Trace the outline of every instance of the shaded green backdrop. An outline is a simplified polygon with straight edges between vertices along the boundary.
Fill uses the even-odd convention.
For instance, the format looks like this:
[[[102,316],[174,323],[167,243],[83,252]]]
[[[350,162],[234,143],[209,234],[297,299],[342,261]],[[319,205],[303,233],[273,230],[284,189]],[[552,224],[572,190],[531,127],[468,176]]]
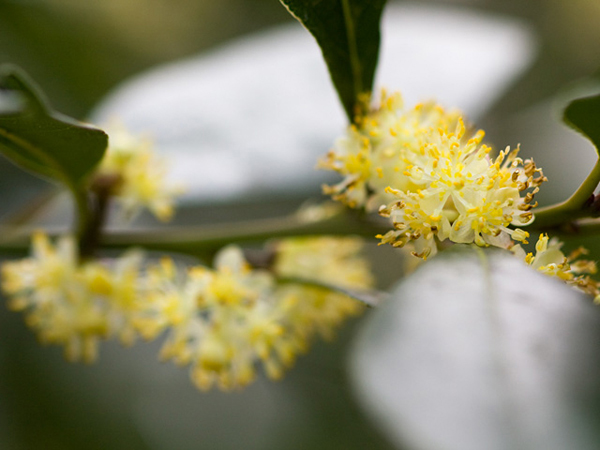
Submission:
[[[70,366],[62,360],[59,349],[40,348],[19,315],[0,310],[0,449],[99,449],[222,448],[215,440],[187,442],[192,427],[213,427],[212,437],[240,432],[240,437],[247,436],[239,428],[253,410],[239,412],[243,405],[257,408],[257,414],[275,422],[262,448],[384,449],[391,448],[371,427],[353,402],[345,376],[344,351],[354,325],[348,325],[334,345],[319,343],[280,384],[259,383],[242,394],[198,393],[187,381],[187,371],[155,362],[156,345],[143,344],[129,351],[110,344],[97,367]],[[108,91],[123,79],[154,65],[193,55],[248,32],[292,20],[277,0],[0,0],[0,62],[13,62],[24,68],[44,89],[56,109],[82,119]],[[600,27],[600,3],[596,0],[467,0],[439,2],[521,17],[532,25],[540,40],[540,55],[529,73],[525,74],[479,125],[487,129],[491,141],[517,143],[536,138],[521,127],[513,127],[514,117],[546,98],[552,97],[563,85],[594,72],[600,65]],[[0,213],[34,197],[45,185],[2,160],[0,164]],[[153,408],[168,408],[172,422],[164,423],[164,430],[150,419]],[[220,416],[208,424],[195,416],[199,407]],[[260,434],[252,444],[260,446]],[[122,371],[112,370],[120,363]],[[262,403],[267,398],[274,403]]]

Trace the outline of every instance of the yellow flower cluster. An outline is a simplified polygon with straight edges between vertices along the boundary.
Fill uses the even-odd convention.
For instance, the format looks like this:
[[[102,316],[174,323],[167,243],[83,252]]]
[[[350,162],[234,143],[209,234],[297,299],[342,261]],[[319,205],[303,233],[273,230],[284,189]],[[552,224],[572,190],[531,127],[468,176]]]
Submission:
[[[168,335],[160,356],[182,365],[192,364],[191,378],[202,391],[215,385],[224,390],[242,387],[252,382],[256,375],[255,366],[261,361],[267,375],[273,379],[281,378],[285,369],[291,366],[299,353],[304,353],[317,333],[328,339],[345,319],[362,311],[362,305],[347,296],[313,284],[320,282],[347,288],[369,288],[372,280],[367,264],[359,255],[362,245],[354,238],[324,238],[290,239],[278,242],[275,246],[272,271],[251,269],[239,248],[231,246],[224,249],[217,255],[214,269],[196,267],[189,270],[186,277],[182,278],[169,259],[149,271],[150,289],[149,304],[153,306],[147,309],[137,322],[137,326],[144,336],[151,339],[166,329]]]
[[[371,287],[374,281],[366,260],[359,256],[363,246],[362,241],[355,238],[343,238],[324,237],[320,238],[301,238],[284,240],[279,243],[274,269],[279,276],[292,279],[308,280],[350,289],[365,289]],[[325,339],[333,338],[332,331],[348,317],[359,314],[363,309],[361,304],[345,295],[325,288],[289,282],[280,287],[279,295],[286,313],[290,319],[289,324],[306,342],[315,332]]]
[[[515,255],[523,260],[533,268],[547,275],[558,278],[586,293],[593,296],[596,302],[600,302],[600,283],[592,279],[588,274],[594,274],[598,271],[594,261],[577,259],[582,255],[587,254],[587,250],[583,248],[577,249],[568,256],[565,256],[561,250],[563,243],[556,238],[549,239],[548,235],[541,234],[535,246],[536,253],[527,253],[518,245],[514,246],[511,250]]]
[[[134,333],[126,317],[127,311],[133,311],[140,300],[136,295],[135,284],[142,255],[134,252],[124,255],[114,266],[107,266],[99,262],[90,262],[79,265],[76,245],[72,237],[62,237],[54,247],[43,233],[38,233],[33,236],[32,257],[19,261],[7,262],[2,265],[2,289],[10,297],[9,306],[12,310],[25,311],[27,324],[36,331],[41,342],[47,344],[56,344],[64,347],[65,357],[70,361],[92,362],[97,358],[99,340],[118,335],[125,344],[133,343]]]
[[[435,253],[437,248],[435,237],[440,241],[448,240],[458,243],[475,243],[481,246],[492,245],[510,249],[514,241],[524,241],[528,235],[525,231],[508,227],[528,225],[532,220],[533,197],[545,177],[533,161],[519,158],[517,149],[511,151],[508,147],[494,159],[489,156],[491,148],[482,144],[484,131],[468,132],[459,113],[445,111],[434,103],[420,104],[411,109],[405,109],[400,94],[387,95],[384,91],[380,106],[349,128],[347,136],[337,141],[334,148],[321,163],[322,167],[337,171],[345,177],[340,184],[325,187],[325,192],[352,207],[365,207],[367,211],[378,210],[382,216],[391,218],[394,229],[379,237],[385,243],[400,247],[410,242],[414,247],[413,255],[425,258]]]
[[[158,158],[154,152],[150,140],[131,135],[121,126],[113,125],[107,128],[109,135],[109,146],[96,174],[97,179],[107,179],[115,182],[111,193],[118,200],[126,215],[130,217],[136,215],[142,208],[148,208],[159,220],[166,221],[170,219],[173,213],[173,205],[175,197],[181,193],[181,188],[169,186],[166,179],[167,172],[165,162]]]
[[[10,299],[12,309],[25,311],[28,325],[36,331],[42,342],[64,346],[67,359],[91,362],[97,358],[99,340],[118,336],[124,344],[132,344],[138,335],[151,340],[165,333],[166,339],[161,351],[161,358],[182,365],[191,365],[191,379],[201,390],[215,386],[227,390],[245,386],[255,379],[257,365],[261,363],[270,379],[278,379],[293,363],[297,355],[305,351],[315,336],[331,337],[335,328],[345,319],[362,311],[362,304],[319,283],[347,288],[369,288],[372,282],[368,266],[360,254],[362,244],[355,238],[324,238],[289,239],[275,243],[272,250],[273,263],[270,270],[252,268],[238,247],[227,247],[216,255],[214,270],[204,267],[178,267],[173,260],[166,258],[153,264],[144,263],[141,253],[130,253],[118,259],[77,263],[76,246],[70,237],[61,238],[54,247],[42,233],[34,235],[32,258],[2,265],[3,289]]]

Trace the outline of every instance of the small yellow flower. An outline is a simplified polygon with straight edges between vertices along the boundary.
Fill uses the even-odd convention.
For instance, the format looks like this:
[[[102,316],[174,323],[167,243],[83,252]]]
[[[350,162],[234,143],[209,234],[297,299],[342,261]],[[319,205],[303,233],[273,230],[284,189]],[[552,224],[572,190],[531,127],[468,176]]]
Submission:
[[[368,263],[362,255],[364,245],[362,240],[354,237],[306,237],[281,240],[276,245],[276,257],[274,269],[278,275],[286,277],[294,277],[321,282],[347,288],[370,288],[373,284],[373,278]]]
[[[433,104],[420,105],[405,112],[398,93],[390,97],[383,93],[382,106],[361,119],[358,127],[352,125],[347,137],[339,141],[322,165],[345,175],[344,181],[336,186],[325,187],[326,192],[354,207],[364,207],[369,211],[379,208],[379,214],[392,220],[393,230],[379,236],[382,242],[402,247],[411,241],[415,256],[426,258],[437,251],[436,240],[511,248],[513,241],[526,241],[528,233],[520,229],[511,228],[529,224],[533,219],[533,197],[545,177],[532,160],[523,160],[518,157],[518,150],[505,149],[494,159],[489,156],[491,149],[482,143],[484,132],[469,133],[458,113],[447,113],[440,107]]]
[[[84,281],[88,290],[95,296],[103,301],[109,326],[109,336],[117,336],[122,344],[130,346],[135,342],[138,333],[133,323],[134,318],[145,308],[145,300],[140,294],[140,274],[143,263],[143,254],[138,251],[129,251],[119,258],[103,261],[87,261],[78,269],[81,277]]]
[[[215,386],[225,390],[240,388],[252,382],[256,376],[255,365],[259,360],[269,360],[271,348],[282,331],[277,322],[278,318],[272,300],[274,281],[272,275],[260,270],[251,270],[238,247],[226,247],[216,257],[214,270],[201,267],[192,267],[183,277],[170,260],[164,260],[161,265],[150,268],[147,289],[149,296],[148,309],[143,313],[144,317],[137,322],[143,335],[153,338],[162,330],[166,330],[167,338],[161,352],[162,359],[171,359],[181,365],[192,365],[191,375],[193,382],[201,389],[205,390]]]
[[[116,178],[116,183],[112,193],[119,201],[125,213],[129,216],[136,215],[143,207],[147,208],[159,219],[163,221],[169,220],[173,214],[174,199],[181,193],[181,189],[169,185],[167,181],[167,168],[165,162],[154,153],[151,141],[146,138],[142,138],[131,135],[121,126],[112,125],[108,128],[109,140],[109,147],[96,175],[98,177],[107,177]]]
[[[411,109],[406,109],[401,95],[397,92],[389,96],[382,90],[381,106],[359,120],[359,124],[349,127],[347,135],[337,140],[334,147],[320,163],[318,167],[335,171],[344,176],[344,180],[337,185],[324,187],[324,192],[353,208],[365,208],[369,211],[377,211],[380,205],[387,203],[393,199],[386,191],[386,187],[392,186],[398,189],[409,190],[413,187],[407,179],[400,176],[406,169],[407,163],[402,156],[409,152],[418,152],[424,144],[427,132],[431,129],[449,130],[455,128],[459,115],[456,111],[449,112],[432,102],[417,105]]]
[[[549,276],[558,278],[588,294],[594,296],[596,302],[600,301],[600,283],[592,279],[589,275],[597,272],[596,262],[578,259],[581,255],[587,254],[587,250],[580,248],[571,253],[569,256],[565,256],[561,250],[563,243],[555,238],[549,239],[548,234],[541,234],[535,246],[536,253],[527,253],[518,245],[514,246],[511,250],[516,256],[522,259],[533,268]]]
[[[104,262],[90,261],[79,265],[76,244],[71,236],[60,237],[54,246],[45,234],[37,233],[33,235],[32,256],[19,261],[5,262],[2,266],[2,289],[9,297],[9,307],[14,310],[23,311],[26,316],[26,322],[37,334],[41,342],[63,346],[68,361],[93,362],[97,357],[99,342],[112,336],[119,336],[124,343],[132,343],[135,333],[127,315],[132,314],[134,298],[130,294],[135,290],[140,257],[132,252],[119,259]]]
[[[362,311],[362,305],[347,296],[327,289],[299,283],[278,284],[275,277],[294,277],[347,287],[366,287],[371,285],[371,277],[367,265],[359,255],[362,245],[356,239],[314,238],[280,241],[275,248],[275,263],[272,272],[251,268],[240,249],[233,246],[225,248],[216,256],[214,269],[193,266],[184,274],[169,259],[147,269],[145,296],[148,308],[140,312],[135,322],[142,336],[153,339],[163,330],[167,336],[160,356],[181,365],[190,365],[192,382],[204,391],[215,386],[223,390],[239,389],[252,382],[256,376],[256,367],[261,364],[270,379],[279,379],[294,362],[298,354],[306,351],[316,334],[331,339],[335,328],[347,318]]]
[[[319,282],[324,284],[353,289],[366,289],[372,287],[373,279],[366,260],[360,254],[363,248],[362,240],[356,238],[310,237],[283,240],[278,244],[274,270],[277,275],[287,278]],[[293,330],[296,344],[305,349],[315,333],[326,339],[332,339],[335,329],[349,317],[360,314],[364,307],[357,301],[341,293],[328,289],[294,282],[281,285],[277,292],[281,303],[289,329]]]
[[[99,343],[102,339],[117,338],[129,346],[140,335],[146,339],[155,339],[162,333],[167,335],[159,356],[181,365],[190,365],[192,381],[202,390],[216,386],[225,391],[245,387],[255,379],[257,366],[261,365],[269,378],[280,379],[298,355],[306,350],[316,334],[331,339],[335,328],[348,317],[362,311],[362,306],[355,300],[325,287],[314,286],[311,281],[351,288],[368,287],[372,282],[367,265],[360,256],[361,244],[355,239],[321,238],[280,241],[275,250],[275,266],[269,271],[252,268],[245,259],[242,250],[233,246],[222,249],[215,257],[215,268],[179,266],[168,257],[150,265],[139,252],[130,252],[119,258],[79,262],[77,249],[72,236],[61,237],[54,246],[43,232],[34,235],[32,256],[20,261],[5,263],[2,267],[2,288],[9,297],[11,308],[25,312],[27,324],[35,331],[43,342],[63,346],[68,360],[93,362],[97,357]],[[310,282],[278,283],[277,277],[302,278]]]
[[[63,345],[67,359],[71,361],[83,360],[89,363],[96,359],[99,340],[107,336],[109,327],[104,307],[88,288],[81,275],[77,261],[76,245],[71,237],[65,237],[59,240],[55,248],[44,233],[36,233],[33,237],[32,257],[19,261],[7,262],[2,265],[2,288],[9,297],[9,308],[26,312],[26,323],[36,331],[42,343]]]

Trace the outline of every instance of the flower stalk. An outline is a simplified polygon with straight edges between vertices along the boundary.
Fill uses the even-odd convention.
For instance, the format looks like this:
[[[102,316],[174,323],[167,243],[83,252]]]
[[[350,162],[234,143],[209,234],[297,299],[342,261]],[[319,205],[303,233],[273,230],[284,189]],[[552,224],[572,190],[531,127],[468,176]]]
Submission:
[[[352,235],[371,237],[386,230],[386,225],[379,220],[353,211],[341,211],[337,215],[319,220],[308,220],[295,214],[283,218],[266,219],[214,225],[191,227],[168,227],[150,230],[108,231],[103,234],[100,249],[123,249],[131,247],[142,247],[148,250],[171,252],[193,255],[211,255],[227,244],[246,242],[261,242],[269,239],[296,236],[325,235]],[[0,227],[0,251],[11,254],[25,254],[29,248],[30,236],[33,230],[24,228]],[[64,230],[48,230],[49,237],[64,234]]]
[[[600,206],[594,192],[600,182],[600,160],[598,160],[590,173],[574,194],[566,200],[560,203],[534,210],[535,220],[531,227],[539,229],[560,228],[566,229],[565,225],[571,223],[575,220],[584,218],[597,217],[600,213]]]

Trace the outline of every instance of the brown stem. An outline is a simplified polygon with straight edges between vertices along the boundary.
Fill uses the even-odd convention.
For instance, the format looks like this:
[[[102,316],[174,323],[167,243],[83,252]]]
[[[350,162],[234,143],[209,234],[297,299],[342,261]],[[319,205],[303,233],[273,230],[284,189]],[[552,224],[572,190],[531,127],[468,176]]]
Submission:
[[[88,197],[88,202],[90,202],[91,218],[87,224],[86,229],[81,233],[79,243],[79,255],[81,260],[85,260],[94,256],[101,243],[102,234],[102,230],[107,218],[110,201],[116,187],[120,184],[121,180],[120,176],[106,175],[102,175],[95,178],[92,183]]]

